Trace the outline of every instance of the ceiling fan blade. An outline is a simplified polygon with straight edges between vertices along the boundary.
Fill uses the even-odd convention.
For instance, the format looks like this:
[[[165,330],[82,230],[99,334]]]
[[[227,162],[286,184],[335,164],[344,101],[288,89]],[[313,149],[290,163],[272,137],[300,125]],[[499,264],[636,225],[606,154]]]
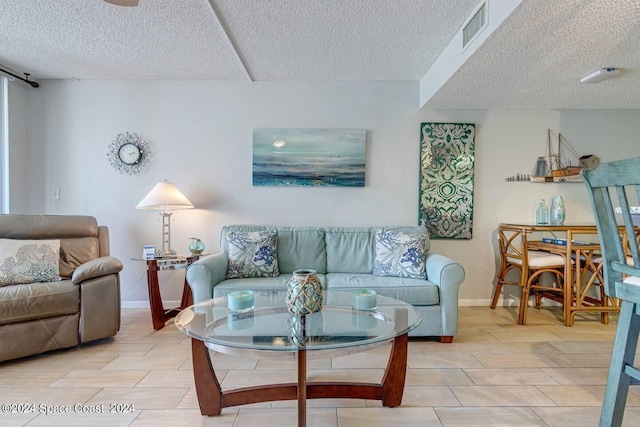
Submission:
[[[121,6],[131,7],[138,6],[138,0],[103,0],[106,2],[114,5]]]

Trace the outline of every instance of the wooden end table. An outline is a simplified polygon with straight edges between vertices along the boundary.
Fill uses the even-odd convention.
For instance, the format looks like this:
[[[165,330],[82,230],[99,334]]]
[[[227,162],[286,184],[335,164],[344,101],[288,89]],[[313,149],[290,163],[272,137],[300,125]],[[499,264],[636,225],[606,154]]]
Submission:
[[[205,254],[199,254],[197,255],[180,256],[169,258],[164,258],[158,257],[150,259],[136,258],[132,258],[133,261],[146,261],[148,289],[151,315],[154,329],[158,330],[163,328],[168,320],[172,319],[182,310],[192,304],[192,296],[191,291],[185,276],[180,306],[178,307],[165,309],[162,300],[159,284],[158,271],[177,270],[186,268]]]

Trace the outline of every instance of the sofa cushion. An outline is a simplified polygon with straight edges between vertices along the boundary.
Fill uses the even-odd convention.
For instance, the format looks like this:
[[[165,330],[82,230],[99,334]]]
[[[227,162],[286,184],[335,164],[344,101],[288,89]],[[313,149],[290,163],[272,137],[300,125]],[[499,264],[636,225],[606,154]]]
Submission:
[[[51,317],[24,322],[0,325],[0,335],[2,339],[2,345],[0,349],[0,362],[54,350],[76,346],[80,342],[77,330],[79,322],[79,314]]]
[[[95,237],[87,237],[61,238],[60,263],[60,276],[63,278],[70,278],[77,267],[100,256],[100,245],[97,236]]]
[[[19,284],[26,284],[36,282],[47,282],[60,280],[59,272],[60,246],[60,240],[33,240],[11,239],[0,239],[0,286],[14,285]]]
[[[281,227],[277,227],[278,241],[278,260],[280,272],[289,274],[298,269],[311,269],[321,274],[327,271],[327,263],[325,245],[325,230],[321,228]]]
[[[275,230],[249,232],[235,231],[227,233],[227,237],[229,262],[226,277],[231,278],[256,277],[269,277],[278,276],[279,272],[277,254],[277,236]]]
[[[214,297],[225,296],[231,291],[244,290],[251,290],[255,291],[268,290],[282,290],[286,289],[288,279],[291,275],[281,275],[277,277],[227,279],[217,284],[214,288]]]
[[[259,225],[232,225],[223,227],[220,239],[220,248],[224,253],[229,254],[229,234],[233,232],[252,232],[270,230],[275,229],[278,237],[277,247],[278,253],[278,265],[280,273],[291,273],[300,268],[316,270],[317,273],[325,273],[327,267],[326,262],[325,243],[324,239],[325,233],[324,228],[306,227],[270,227]]]
[[[425,265],[426,251],[425,252],[426,240],[425,234],[408,234],[398,230],[378,229],[376,231],[375,258],[373,271],[373,275],[380,276],[403,277],[418,279],[426,279]]]
[[[371,273],[373,268],[375,248],[374,235],[375,229],[367,227],[332,227],[326,229],[326,234],[327,272],[336,273]]]
[[[291,274],[283,274],[277,277],[265,278],[250,278],[228,279],[221,282],[216,285],[213,290],[213,298],[226,296],[229,292],[239,290],[251,290],[255,292],[261,292],[262,295],[267,295],[270,300],[284,302],[284,298],[286,297],[287,283],[292,276]],[[316,274],[325,289],[327,285],[326,274]]]
[[[368,274],[327,273],[326,278],[328,289],[335,290],[371,289],[380,295],[401,300],[413,305],[419,306],[428,305],[436,305],[440,303],[438,286],[430,282],[425,280],[406,278],[384,277],[379,277]]]
[[[229,292],[235,290],[252,290],[256,291],[265,290],[287,290],[287,283],[292,276],[292,274],[282,274],[277,277],[243,278],[225,280],[217,284],[214,288],[214,296],[224,296]],[[325,274],[316,274],[325,289],[327,285],[327,279]]]
[[[12,286],[0,287],[0,324],[7,324],[70,314],[79,313],[80,298],[79,287],[74,285],[69,279],[55,282],[21,284]]]

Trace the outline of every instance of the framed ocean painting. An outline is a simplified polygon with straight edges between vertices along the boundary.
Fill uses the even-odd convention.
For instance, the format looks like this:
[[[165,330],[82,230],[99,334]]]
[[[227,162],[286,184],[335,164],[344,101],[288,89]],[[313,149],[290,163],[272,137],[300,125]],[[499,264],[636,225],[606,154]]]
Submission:
[[[347,187],[365,187],[365,179],[366,131],[350,129],[253,129],[253,186],[324,186]]]

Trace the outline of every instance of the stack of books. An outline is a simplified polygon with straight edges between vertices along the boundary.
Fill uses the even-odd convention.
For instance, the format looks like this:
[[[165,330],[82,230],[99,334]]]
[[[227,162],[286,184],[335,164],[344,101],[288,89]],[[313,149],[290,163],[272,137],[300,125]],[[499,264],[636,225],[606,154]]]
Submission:
[[[566,239],[562,239],[550,238],[543,237],[541,242],[555,244],[566,246],[567,245],[567,241]],[[595,244],[592,242],[577,240],[573,240],[571,241],[572,245],[590,245]]]

